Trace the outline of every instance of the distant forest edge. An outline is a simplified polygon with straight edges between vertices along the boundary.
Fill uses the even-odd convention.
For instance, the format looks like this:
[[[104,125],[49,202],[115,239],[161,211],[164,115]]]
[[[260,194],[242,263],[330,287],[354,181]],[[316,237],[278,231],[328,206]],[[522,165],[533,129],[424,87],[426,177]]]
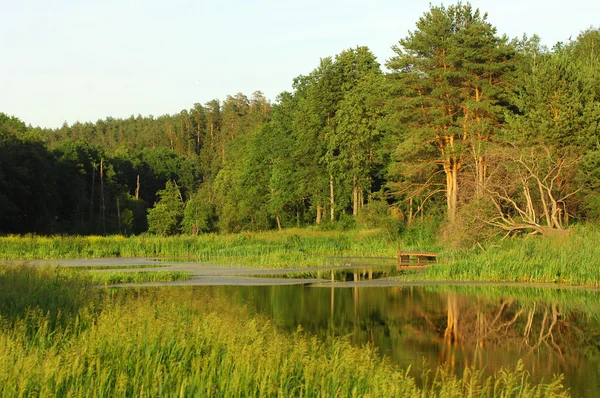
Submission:
[[[385,63],[387,74],[367,47],[356,47],[323,59],[313,71],[294,79],[292,92],[282,92],[273,103],[257,91],[249,98],[242,93],[194,106],[175,115],[107,119],[50,129],[28,127],[20,119],[0,113],[0,234],[138,234],[147,231],[161,235],[251,231],[311,225],[343,225],[355,223],[384,227],[391,234],[421,219],[443,220],[453,240],[472,243],[500,233],[557,233],[573,222],[600,219],[600,29],[591,27],[572,40],[545,49],[537,37],[514,39],[499,36],[484,14],[464,3],[451,6],[432,6],[419,20],[413,30],[393,47],[395,55]]]

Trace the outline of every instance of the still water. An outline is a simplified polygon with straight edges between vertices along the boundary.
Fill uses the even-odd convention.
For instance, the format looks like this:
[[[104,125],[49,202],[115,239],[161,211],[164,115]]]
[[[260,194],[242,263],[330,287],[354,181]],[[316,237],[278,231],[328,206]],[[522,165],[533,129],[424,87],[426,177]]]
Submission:
[[[269,317],[283,330],[294,332],[299,328],[324,340],[330,337],[343,337],[357,345],[372,344],[384,355],[403,367],[411,366],[413,374],[418,379],[424,360],[431,368],[443,363],[460,375],[466,367],[475,366],[489,374],[505,366],[513,367],[521,358],[534,380],[550,380],[553,374],[561,373],[565,375],[564,383],[574,396],[598,397],[600,393],[600,292],[594,291],[539,288],[424,286],[398,287],[317,287],[293,285],[289,286],[200,286],[191,288],[209,292],[217,297],[225,297]]]

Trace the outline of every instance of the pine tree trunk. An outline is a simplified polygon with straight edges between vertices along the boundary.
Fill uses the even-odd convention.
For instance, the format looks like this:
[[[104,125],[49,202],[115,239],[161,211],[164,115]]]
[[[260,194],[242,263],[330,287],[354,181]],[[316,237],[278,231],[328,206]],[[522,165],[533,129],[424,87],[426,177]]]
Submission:
[[[474,150],[475,172],[475,197],[480,198],[484,196],[485,190],[485,181],[487,174],[487,163],[484,156],[483,157],[481,148],[477,149],[479,150]]]
[[[331,221],[335,221],[335,206],[334,187],[333,177],[331,174],[330,176],[330,217]]]
[[[322,219],[322,215],[323,209],[320,203],[317,204],[316,213],[316,224],[318,225],[320,224]]]
[[[353,216],[357,216],[359,212],[359,195],[357,183],[357,179],[358,178],[354,177],[353,182]]]
[[[135,197],[137,201],[139,199],[140,183],[140,177],[138,173],[137,178],[137,182],[136,184]]]
[[[454,158],[448,158],[444,165],[444,169],[446,176],[446,186],[447,208],[447,216],[449,221],[453,223],[456,219],[456,217],[458,202],[458,161]]]
[[[476,159],[476,191],[475,193],[477,198],[483,197],[484,191],[484,184],[486,168],[484,162],[483,156],[479,155]]]
[[[359,208],[362,209],[364,208],[365,204],[364,191],[360,190],[359,193]]]
[[[277,227],[278,225],[278,230],[281,231],[282,229],[279,215],[277,215],[276,217]]]

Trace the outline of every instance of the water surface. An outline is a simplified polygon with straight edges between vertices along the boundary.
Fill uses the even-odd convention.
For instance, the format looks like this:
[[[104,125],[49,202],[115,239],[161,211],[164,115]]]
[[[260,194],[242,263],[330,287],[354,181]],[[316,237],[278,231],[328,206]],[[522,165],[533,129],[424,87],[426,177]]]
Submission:
[[[419,378],[424,361],[431,369],[442,363],[460,375],[465,368],[473,366],[490,374],[506,366],[514,367],[521,359],[534,381],[551,380],[553,374],[565,374],[564,384],[570,389],[573,396],[596,397],[600,388],[600,291],[566,287],[524,287],[520,284],[454,283],[440,286],[437,282],[404,282],[399,279],[398,269],[388,267],[331,267],[287,269],[262,269],[219,265],[198,262],[160,261],[153,259],[91,259],[59,261],[63,266],[72,267],[115,269],[125,267],[135,270],[153,271],[157,265],[173,270],[186,270],[194,276],[193,280],[159,283],[153,285],[201,285],[178,287],[208,293],[231,301],[233,305],[244,305],[271,318],[283,331],[294,332],[299,328],[324,340],[333,337],[344,337],[357,346],[372,344],[383,355],[402,367],[411,367],[413,376]]]
[[[565,384],[575,396],[595,397],[600,389],[600,295],[599,291],[485,286],[473,287],[431,286],[359,287],[337,288],[333,285],[317,287],[297,285],[273,286],[196,286],[187,288],[208,290],[213,295],[226,298],[237,304],[241,304],[268,316],[282,329],[293,333],[300,327],[306,332],[325,340],[330,337],[344,337],[356,345],[372,344],[384,355],[403,367],[411,366],[414,377],[419,377],[424,360],[431,368],[443,363],[460,375],[465,367],[475,366],[488,374],[506,366],[514,367],[521,358],[534,380],[550,380],[555,373],[565,374]]]

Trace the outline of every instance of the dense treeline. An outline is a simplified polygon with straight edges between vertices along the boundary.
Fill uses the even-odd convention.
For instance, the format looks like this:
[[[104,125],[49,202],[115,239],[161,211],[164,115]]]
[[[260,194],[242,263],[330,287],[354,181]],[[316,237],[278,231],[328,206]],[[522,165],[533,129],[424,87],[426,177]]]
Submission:
[[[139,233],[147,230],[161,234],[256,230],[338,222],[384,223],[391,230],[429,216],[445,218],[457,239],[465,239],[456,231],[467,230],[472,238],[487,236],[494,231],[547,233],[564,229],[571,221],[600,217],[600,29],[589,28],[574,40],[558,44],[550,50],[540,45],[538,37],[511,40],[498,35],[485,16],[466,3],[448,7],[434,6],[418,20],[415,29],[393,47],[395,55],[386,62],[387,74],[367,47],[357,47],[321,60],[313,71],[294,79],[292,92],[281,93],[273,104],[258,91],[249,98],[241,93],[172,115],[102,120],[54,129],[27,128],[19,119],[0,115],[0,233]]]

